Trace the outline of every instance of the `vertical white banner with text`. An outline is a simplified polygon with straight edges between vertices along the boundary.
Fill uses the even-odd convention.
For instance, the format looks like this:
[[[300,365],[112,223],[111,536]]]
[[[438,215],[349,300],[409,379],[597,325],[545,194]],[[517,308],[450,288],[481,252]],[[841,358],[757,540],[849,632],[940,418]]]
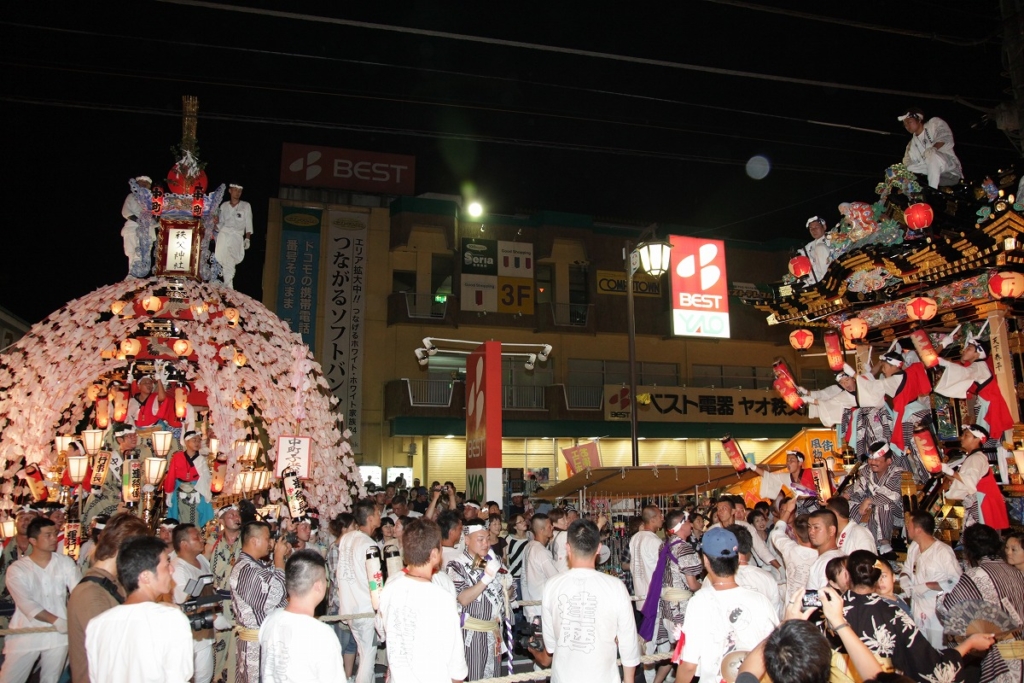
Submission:
[[[332,392],[340,400],[339,409],[344,416],[345,427],[351,431],[350,443],[355,453],[361,453],[361,422],[362,360],[364,349],[365,293],[368,225],[369,213],[330,211],[328,219],[325,318],[322,341],[323,369]]]

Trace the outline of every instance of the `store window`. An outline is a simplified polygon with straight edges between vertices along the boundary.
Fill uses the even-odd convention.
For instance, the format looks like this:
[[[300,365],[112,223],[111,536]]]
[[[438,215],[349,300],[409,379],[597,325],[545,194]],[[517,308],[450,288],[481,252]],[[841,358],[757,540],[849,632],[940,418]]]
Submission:
[[[698,387],[736,389],[766,389],[770,388],[774,379],[771,368],[766,368],[746,366],[700,365],[694,364],[691,368],[692,379],[691,386]]]
[[[602,386],[606,384],[629,384],[629,361],[623,361],[580,359],[569,359],[569,367],[568,386]],[[678,365],[670,363],[637,362],[637,385],[662,386],[679,386]]]

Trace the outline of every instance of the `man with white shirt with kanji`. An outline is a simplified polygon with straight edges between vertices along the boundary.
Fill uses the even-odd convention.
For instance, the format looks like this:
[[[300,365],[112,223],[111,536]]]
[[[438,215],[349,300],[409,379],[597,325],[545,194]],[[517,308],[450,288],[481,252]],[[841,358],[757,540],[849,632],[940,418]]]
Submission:
[[[377,544],[371,536],[379,527],[381,515],[373,500],[365,499],[356,503],[353,512],[357,528],[345,534],[339,543],[337,577],[339,596],[339,609],[342,614],[364,614],[374,612],[369,587],[366,565],[366,551]],[[377,650],[374,617],[362,617],[357,619],[350,619],[345,622],[349,627],[358,647],[359,664],[355,677],[356,683],[373,683]]]
[[[0,673],[0,683],[22,683],[27,680],[36,663],[40,662],[40,683],[56,683],[66,666],[68,649],[67,601],[70,592],[81,579],[80,571],[72,558],[54,553],[57,546],[57,528],[53,521],[44,517],[37,517],[29,523],[27,531],[31,552],[11,565],[7,570],[6,585],[15,603],[15,612],[9,625],[13,629],[55,627],[56,633],[38,633],[7,636],[3,651],[4,661]]]
[[[850,501],[842,497],[832,497],[825,506],[835,514],[838,522],[836,544],[842,554],[848,556],[857,550],[864,550],[877,554],[877,546],[873,535],[868,527],[850,520]]]

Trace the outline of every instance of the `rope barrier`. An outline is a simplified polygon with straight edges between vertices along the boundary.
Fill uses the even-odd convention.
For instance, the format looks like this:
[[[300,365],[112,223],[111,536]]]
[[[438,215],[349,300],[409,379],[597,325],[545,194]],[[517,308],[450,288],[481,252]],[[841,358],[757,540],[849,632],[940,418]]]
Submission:
[[[551,677],[551,669],[542,669],[501,677],[482,679],[474,682],[477,683],[517,683],[541,680],[545,680]],[[671,653],[666,652],[664,653],[657,653],[650,655],[642,655],[640,659],[640,666],[661,662],[663,660],[671,658]],[[617,660],[615,665],[621,665],[621,660]]]

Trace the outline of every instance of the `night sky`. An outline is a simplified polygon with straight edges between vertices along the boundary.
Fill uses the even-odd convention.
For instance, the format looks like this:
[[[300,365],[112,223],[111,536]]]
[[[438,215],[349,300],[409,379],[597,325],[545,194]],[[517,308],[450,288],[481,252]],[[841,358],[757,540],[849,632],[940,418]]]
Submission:
[[[130,178],[143,173],[162,180],[174,161],[169,148],[179,142],[181,95],[200,97],[199,145],[212,185],[239,181],[254,209],[257,235],[235,281],[240,290],[260,298],[267,199],[276,196],[282,141],[415,155],[417,192],[459,193],[471,183],[493,213],[565,211],[638,224],[656,221],[682,232],[734,239],[805,238],[804,219],[818,213],[835,222],[839,201],[874,201],[873,189],[886,166],[900,160],[908,137],[895,117],[913,103],[950,123],[968,179],[977,179],[1015,160],[1014,150],[994,124],[980,125],[983,113],[952,98],[989,109],[1005,97],[998,1],[821,3],[763,0],[757,5],[813,13],[813,18],[760,11],[731,0],[688,0],[671,9],[636,3],[504,3],[503,8],[465,3],[241,2],[219,6],[198,2],[6,3],[0,21],[0,48],[4,71],[0,103],[4,125],[4,245],[0,252],[0,304],[33,323],[68,300],[125,276],[120,210]],[[768,158],[772,169],[762,181],[748,177],[744,165],[757,154]],[[681,68],[677,64],[816,82],[797,83]],[[613,55],[618,59],[502,44],[496,40]],[[397,32],[395,26],[474,37],[474,40]],[[263,10],[310,15],[305,19],[259,14]],[[329,18],[393,27],[338,25]]]

